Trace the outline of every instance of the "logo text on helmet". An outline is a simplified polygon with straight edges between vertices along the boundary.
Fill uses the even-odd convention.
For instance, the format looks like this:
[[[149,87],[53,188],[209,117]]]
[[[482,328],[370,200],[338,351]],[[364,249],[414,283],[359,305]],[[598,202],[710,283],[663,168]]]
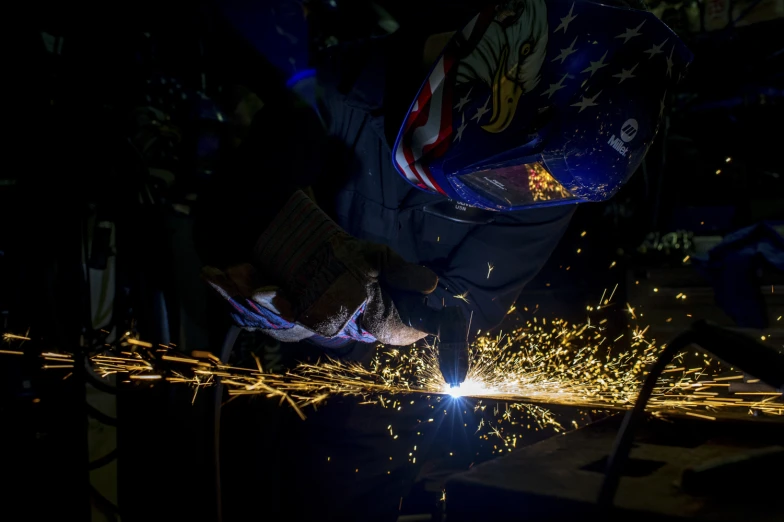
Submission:
[[[621,139],[626,143],[630,142],[636,135],[638,130],[638,123],[636,119],[628,119],[623,123],[621,130]]]
[[[624,145],[632,140],[633,140],[637,133],[639,127],[636,119],[628,119],[622,124],[620,132],[620,138],[612,134],[607,143],[622,156],[626,156],[628,152],[628,147]]]
[[[608,141],[608,144],[621,155],[624,156],[628,153],[628,147],[624,146],[622,140],[618,138],[613,134]]]

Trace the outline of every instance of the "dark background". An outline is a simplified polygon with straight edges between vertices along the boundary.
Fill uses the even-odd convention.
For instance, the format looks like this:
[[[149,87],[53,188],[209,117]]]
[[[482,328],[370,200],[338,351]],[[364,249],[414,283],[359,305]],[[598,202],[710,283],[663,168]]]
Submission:
[[[219,176],[223,158],[243,131],[229,117],[243,92],[256,91],[263,100],[276,97],[286,76],[276,72],[219,17],[209,2],[119,2],[99,8],[67,2],[43,2],[17,9],[6,19],[4,77],[5,164],[0,177],[0,297],[4,332],[30,333],[34,349],[75,350],[83,338],[93,336],[89,305],[92,288],[83,281],[83,256],[98,270],[103,266],[96,222],[114,222],[116,238],[102,256],[115,259],[116,294],[108,330],[134,327],[146,340],[176,343],[184,351],[216,348],[222,341],[202,324],[206,298],[192,283],[200,268],[189,239],[191,212],[209,177]],[[688,314],[732,324],[730,317],[716,305],[710,284],[684,259],[716,244],[726,233],[766,220],[781,220],[784,213],[783,144],[784,45],[782,19],[763,20],[767,2],[738,3],[658,2],[649,5],[679,32],[697,57],[643,166],[611,202],[581,206],[550,262],[519,298],[517,321],[527,320],[525,310],[577,322],[584,320],[585,307],[617,284],[616,303],[632,302],[651,324],[653,337],[666,340],[689,323]],[[0,358],[0,441],[7,458],[0,498],[8,509],[25,511],[30,521],[73,512],[77,521],[99,511],[106,519],[214,518],[214,397],[205,391],[191,408],[191,391],[164,387],[123,390],[104,417],[88,410],[79,369],[69,378],[41,370],[35,356]],[[312,58],[331,45],[386,33],[390,17],[404,30],[439,32],[465,19],[478,2],[366,1],[310,2]],[[278,435],[253,439],[245,434],[274,428],[247,424],[292,422],[293,416],[259,400],[243,406],[231,405],[226,414],[227,468],[262,475],[271,455],[285,467]],[[402,512],[426,512],[435,507],[437,475],[493,456],[492,442],[456,435],[446,423],[433,436],[428,468],[417,477],[400,478],[416,484]],[[307,502],[307,476],[299,469],[291,469],[264,484],[268,495],[288,503]],[[781,275],[762,269],[759,284],[765,289],[767,332],[781,345],[780,301]],[[247,517],[256,482],[232,485],[225,508]],[[84,438],[100,433],[102,421],[114,435],[114,448],[88,453]],[[120,454],[111,480],[85,469],[89,459],[96,470]],[[149,123],[152,108],[170,116],[163,127]],[[617,313],[609,326],[620,331],[627,326],[625,316]],[[673,300],[679,291],[690,295],[688,304]],[[330,421],[329,413],[319,412],[314,423]],[[83,237],[93,238],[86,256]],[[335,401],[336,412],[352,401]],[[120,491],[103,489],[107,479]],[[260,341],[245,339],[250,351]],[[725,8],[725,20],[714,13]]]

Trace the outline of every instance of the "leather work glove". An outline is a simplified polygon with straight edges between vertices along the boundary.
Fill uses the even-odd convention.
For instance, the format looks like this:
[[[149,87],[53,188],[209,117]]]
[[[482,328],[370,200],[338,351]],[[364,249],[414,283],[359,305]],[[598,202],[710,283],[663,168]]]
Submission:
[[[386,246],[360,241],[346,233],[301,191],[296,191],[258,239],[254,251],[253,262],[259,271],[281,289],[270,302],[288,319],[323,337],[331,338],[343,331],[351,320],[355,320],[359,329],[367,331],[382,343],[401,346],[413,343],[427,335],[403,322],[391,294],[421,298],[431,293],[437,287],[438,277],[426,267],[408,263]]]
[[[284,318],[278,306],[285,310],[290,310],[290,306],[279,294],[279,288],[258,286],[255,268],[248,263],[229,268],[225,272],[213,267],[205,267],[202,271],[202,277],[217,293],[223,297],[229,306],[229,314],[235,324],[249,331],[261,330],[266,334],[282,342],[297,342],[307,339],[315,344],[330,348],[336,348],[352,341],[367,343],[376,342],[377,338],[361,326],[366,307],[362,306],[347,323],[339,333],[330,338],[325,338],[302,326]],[[436,333],[417,324],[415,336],[419,339],[428,333]],[[411,296],[405,302],[410,302],[417,297]]]
[[[249,264],[240,264],[223,271],[210,266],[202,268],[202,277],[229,305],[229,315],[235,324],[248,331],[260,331],[282,342],[295,342],[307,340],[327,348],[338,348],[352,341],[372,343],[377,339],[358,325],[357,320],[364,311],[363,306],[337,335],[329,339],[320,336],[306,328],[282,317],[282,312],[271,303],[274,299],[279,305],[283,301],[283,308],[289,309],[288,304],[278,296],[279,288],[258,286],[255,268]]]
[[[203,268],[201,274],[206,283],[223,298],[229,306],[229,313],[233,322],[245,330],[252,331],[260,330],[274,338],[284,342],[297,342],[313,336],[313,332],[284,318],[282,312],[271,303],[276,299],[281,306],[281,300],[277,299],[279,289],[272,286],[259,286],[255,268],[249,264],[242,264],[228,268],[225,272],[214,267],[208,266]],[[286,303],[282,302],[283,308],[287,307]]]

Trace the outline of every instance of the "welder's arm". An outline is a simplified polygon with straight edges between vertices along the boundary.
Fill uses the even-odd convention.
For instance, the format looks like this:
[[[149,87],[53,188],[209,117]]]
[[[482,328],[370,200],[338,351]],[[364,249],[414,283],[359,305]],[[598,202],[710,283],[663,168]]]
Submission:
[[[358,241],[337,226],[302,189],[311,184],[321,173],[325,134],[317,117],[309,107],[295,105],[284,108],[267,103],[255,117],[251,131],[230,167],[209,191],[197,221],[197,240],[203,262],[210,267],[224,269],[204,271],[205,280],[229,303],[229,312],[235,323],[247,329],[260,329],[281,340],[328,339],[332,341],[344,339],[400,345],[412,343],[426,335],[404,323],[391,296],[384,290],[388,286],[423,297],[435,288],[437,277],[430,270],[404,261],[387,247]],[[235,272],[241,281],[227,277],[229,268],[250,264],[256,269],[250,279],[248,269]]]
[[[261,329],[282,340],[282,335],[296,333],[298,338],[352,339],[364,342],[380,341],[392,345],[408,345],[425,336],[402,318],[391,293],[411,294],[422,299],[436,287],[437,277],[427,268],[407,263],[388,247],[359,241],[342,230],[303,190],[320,176],[325,156],[326,135],[318,118],[311,108],[285,97],[275,103],[267,102],[254,118],[251,130],[230,168],[208,193],[208,201],[202,205],[202,215],[197,218],[197,239],[203,262],[208,266],[225,268],[251,263],[256,270],[252,280],[233,281],[226,270],[207,270],[203,276],[229,304],[230,313],[236,324],[248,329]],[[250,271],[240,270],[241,278]]]
[[[426,267],[408,263],[386,246],[360,241],[346,233],[323,212],[307,195],[298,190],[289,198],[256,240],[251,254],[252,262],[233,266],[223,271],[210,266],[203,270],[204,279],[229,303],[229,312],[237,325],[250,329],[260,329],[281,340],[299,340],[315,336],[330,339],[348,338],[365,342],[379,341],[396,346],[410,345],[427,334],[407,322],[399,307],[402,303],[421,301],[436,288],[438,277]]]
[[[479,329],[485,331],[500,324],[526,284],[535,277],[546,262],[565,231],[575,208],[573,205],[532,210],[511,214],[507,223],[495,223],[477,228],[456,248],[447,265],[435,269],[440,278],[438,289],[430,297],[431,306],[440,306],[443,298],[445,305],[460,305],[468,318],[472,312],[471,331],[475,333]],[[462,293],[469,302],[453,297]],[[494,267],[488,278],[488,262]]]

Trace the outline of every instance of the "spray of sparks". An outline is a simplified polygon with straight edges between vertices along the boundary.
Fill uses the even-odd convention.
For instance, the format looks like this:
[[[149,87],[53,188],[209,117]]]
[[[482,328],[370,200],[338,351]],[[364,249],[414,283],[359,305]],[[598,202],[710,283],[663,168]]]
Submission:
[[[595,323],[573,324],[534,316],[530,321],[505,333],[477,336],[472,344],[468,377],[460,388],[450,388],[445,382],[438,367],[437,344],[402,349],[379,347],[370,366],[325,359],[315,364],[302,364],[285,374],[266,373],[257,358],[255,368],[240,368],[227,365],[208,352],[198,352],[186,357],[167,345],[154,346],[127,333],[105,352],[89,358],[93,371],[104,378],[115,373],[128,381],[164,381],[192,385],[195,399],[200,388],[214,385],[220,380],[232,395],[266,395],[290,406],[304,419],[306,406],[315,406],[331,396],[360,396],[364,403],[400,410],[406,393],[457,401],[472,399],[474,411],[486,409],[483,399],[504,402],[503,412],[495,406],[496,425],[481,420],[477,430],[484,438],[497,437],[508,447],[514,447],[517,436],[501,427],[515,424],[515,419],[524,416],[540,428],[551,427],[556,431],[565,430],[547,405],[562,405],[605,410],[627,409],[633,405],[649,365],[655,361],[663,347],[645,336],[648,328],[634,327],[625,348],[617,353],[613,349],[624,334],[610,340],[602,326],[608,319]],[[781,393],[748,379],[744,388],[733,391],[733,382],[744,380],[744,375],[699,352],[681,353],[663,375],[647,408],[657,414],[676,412],[710,420],[727,411],[784,415]],[[40,354],[46,369],[72,369],[75,359],[69,354],[46,351]],[[11,349],[1,350],[3,354],[21,355],[20,345],[30,337],[4,333],[4,339]],[[626,313],[635,318],[634,309],[627,305]]]
[[[467,297],[469,293],[468,291],[464,292],[464,293],[452,296],[455,298],[463,301],[468,304],[470,304],[470,302]],[[489,274],[488,272],[488,276],[489,278]]]

